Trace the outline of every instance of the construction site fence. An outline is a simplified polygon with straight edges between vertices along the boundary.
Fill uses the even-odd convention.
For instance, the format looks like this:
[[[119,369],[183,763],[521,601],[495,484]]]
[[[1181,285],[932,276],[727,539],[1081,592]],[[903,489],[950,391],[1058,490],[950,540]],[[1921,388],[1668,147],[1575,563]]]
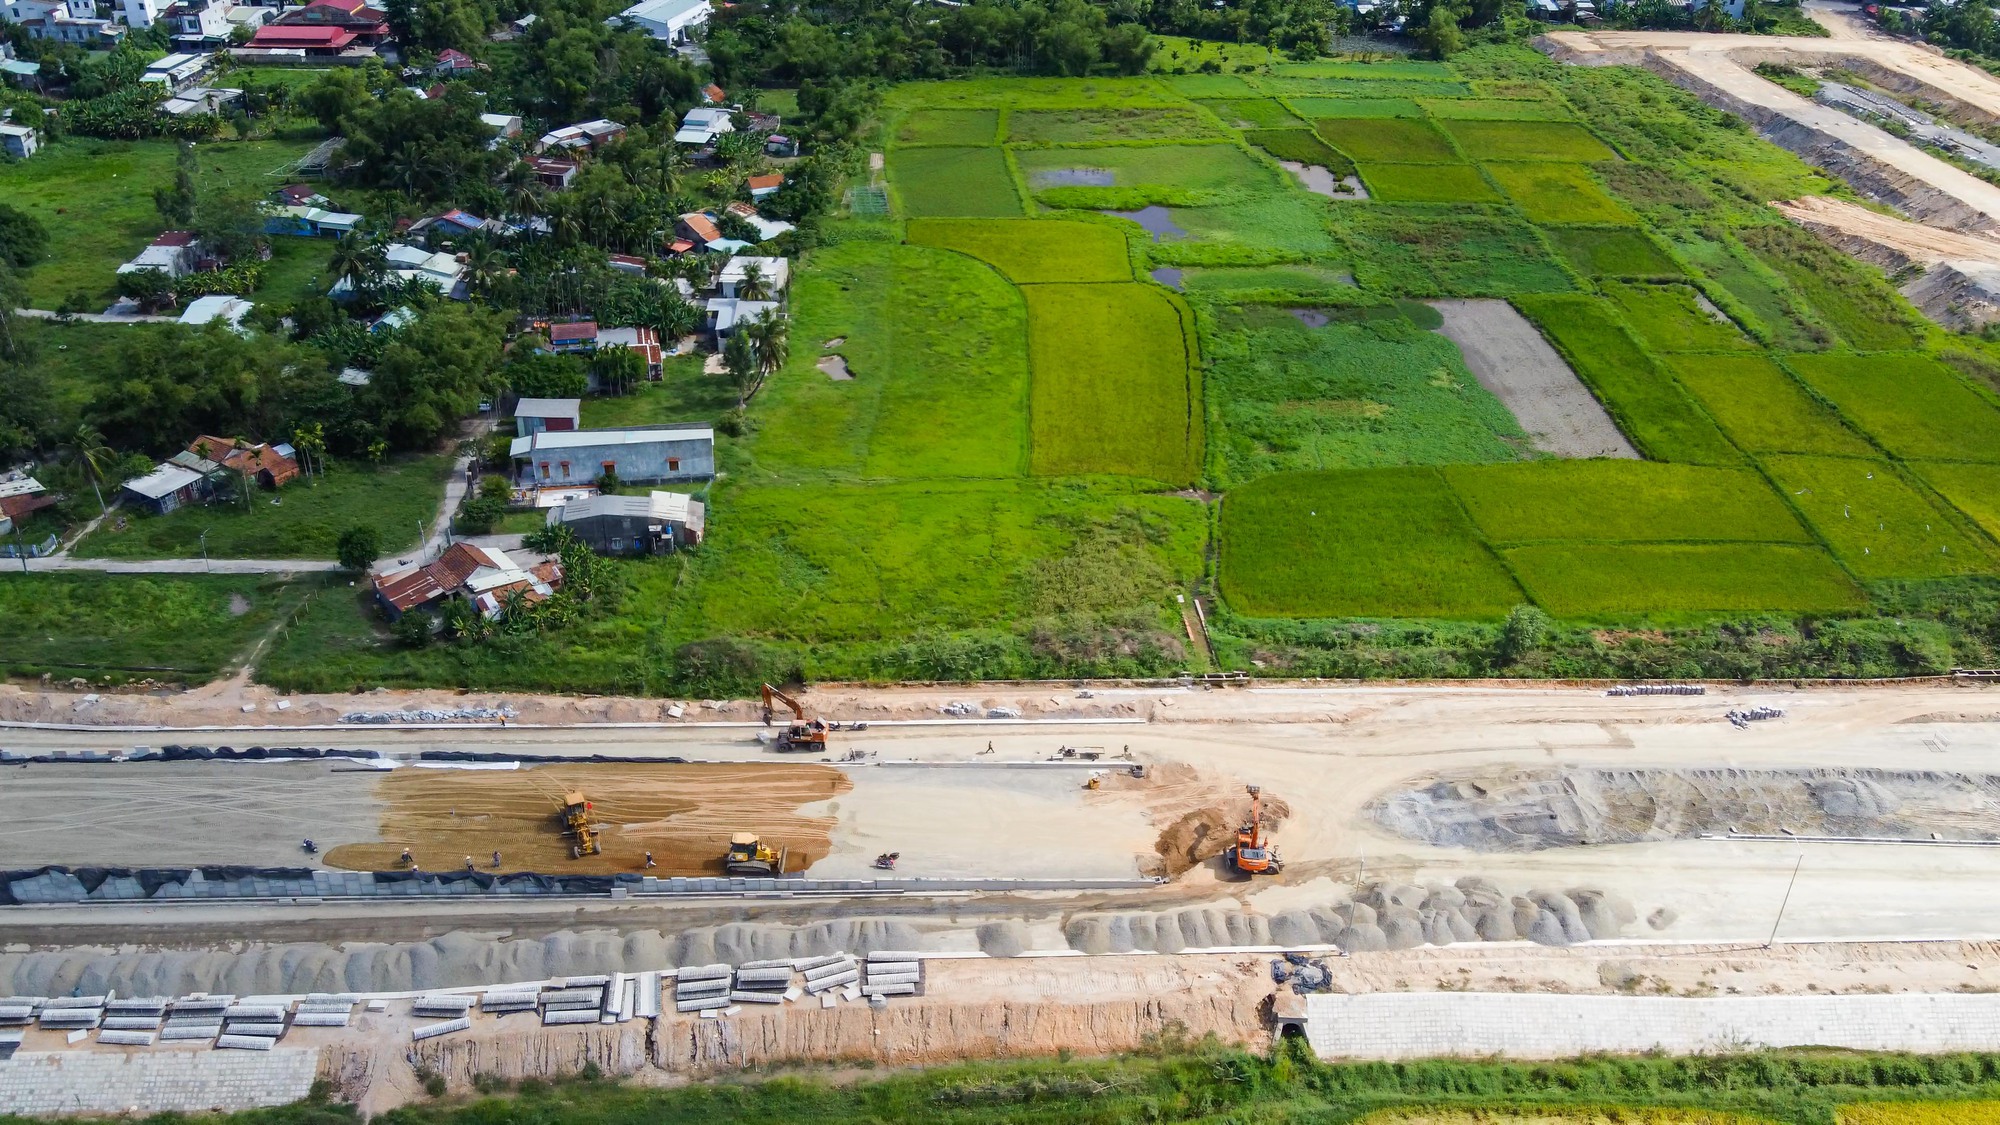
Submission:
[[[44,867],[0,872],[0,906],[102,903],[287,900],[340,898],[383,899],[510,896],[603,898],[756,895],[870,895],[955,892],[1000,892],[1140,889],[1157,886],[1158,879],[889,878],[829,879],[798,877],[657,877],[628,873],[612,875],[404,871],[358,872],[298,868],[219,866],[183,868]]]

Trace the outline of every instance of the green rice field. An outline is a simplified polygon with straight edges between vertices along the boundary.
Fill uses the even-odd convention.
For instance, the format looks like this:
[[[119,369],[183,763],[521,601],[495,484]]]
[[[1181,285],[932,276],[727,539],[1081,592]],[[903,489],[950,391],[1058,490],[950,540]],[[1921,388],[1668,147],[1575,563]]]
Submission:
[[[1359,172],[1372,197],[1387,202],[1436,203],[1480,203],[1499,202],[1500,196],[1474,166],[1451,164],[1412,164],[1379,163],[1366,165]]]
[[[1602,190],[1585,166],[1553,162],[1532,163],[1491,163],[1484,165],[1485,172],[1529,219],[1541,223],[1611,224],[1637,222],[1637,216]]]
[[[1864,457],[1874,455],[1873,448],[1772,360],[1760,355],[1681,355],[1665,360],[1674,377],[1691,393],[1735,445],[1749,453],[1801,453]]]
[[[1439,130],[1424,119],[1399,117],[1335,117],[1315,121],[1315,128],[1330,144],[1358,163],[1457,163],[1462,159]]]
[[[2000,411],[1991,394],[1976,390],[1958,374],[1925,354],[1855,356],[1839,355],[1794,356],[1786,361],[1801,378],[1892,454],[1915,459],[1950,461],[2000,462]]]
[[[990,264],[1013,283],[1131,281],[1132,273],[1125,234],[1111,224],[1019,219],[917,220],[909,222],[906,235],[908,242],[957,252]]]
[[[1179,485],[1191,484],[1198,474],[1203,443],[1199,392],[1188,339],[1186,313],[1170,294],[1152,285],[1033,285],[1026,289],[1032,381],[1032,467],[1040,475],[1117,474]]]
[[[1587,163],[1615,159],[1617,154],[1580,124],[1549,121],[1513,121],[1453,120],[1443,124],[1444,130],[1470,159],[1481,162],[1547,161],[1574,163]]]
[[[887,162],[890,182],[903,214],[910,217],[1010,216],[1022,214],[1022,206],[1002,149],[991,147],[971,148],[939,147],[898,149],[890,153]]]
[[[1544,234],[1559,253],[1579,272],[1595,278],[1654,280],[1683,277],[1684,271],[1655,239],[1641,231],[1621,228],[1550,226],[1544,228]]]

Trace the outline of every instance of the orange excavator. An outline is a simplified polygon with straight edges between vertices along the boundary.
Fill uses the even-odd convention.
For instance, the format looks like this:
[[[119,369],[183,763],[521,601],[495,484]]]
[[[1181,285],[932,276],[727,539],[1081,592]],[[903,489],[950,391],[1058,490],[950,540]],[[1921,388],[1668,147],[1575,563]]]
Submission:
[[[789,695],[767,683],[762,686],[763,720],[768,727],[773,721],[776,704],[781,703],[792,712],[793,719],[776,738],[775,747],[779,752],[812,752],[823,753],[828,750],[829,725],[820,718],[809,716],[803,704]]]
[[[1226,850],[1224,854],[1225,862],[1235,871],[1246,875],[1277,874],[1282,870],[1282,861],[1275,847],[1271,847],[1265,836],[1261,822],[1261,786],[1252,785],[1247,787],[1252,799],[1248,823],[1238,830],[1236,844]]]

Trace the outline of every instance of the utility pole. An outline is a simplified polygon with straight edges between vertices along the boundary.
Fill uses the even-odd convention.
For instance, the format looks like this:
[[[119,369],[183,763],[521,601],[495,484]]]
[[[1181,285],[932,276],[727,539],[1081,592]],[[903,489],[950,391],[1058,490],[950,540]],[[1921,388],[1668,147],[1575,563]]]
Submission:
[[[1769,938],[1766,944],[1766,949],[1773,948],[1783,916],[1803,862],[1803,855],[1799,855],[1798,859],[1784,895]]]
[[[198,535],[204,566],[205,573],[212,573],[212,569],[206,551],[205,541],[210,529],[204,528]]]
[[[23,573],[28,574],[30,570],[26,548],[20,532],[19,520],[12,521],[12,530]]]

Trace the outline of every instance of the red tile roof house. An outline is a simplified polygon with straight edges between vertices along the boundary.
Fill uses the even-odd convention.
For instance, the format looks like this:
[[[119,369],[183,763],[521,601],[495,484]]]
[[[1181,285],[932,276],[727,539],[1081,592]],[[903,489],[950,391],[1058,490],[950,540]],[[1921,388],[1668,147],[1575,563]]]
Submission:
[[[274,447],[267,444],[252,444],[244,440],[201,435],[187,446],[187,452],[240,473],[247,481],[269,488],[279,488],[300,476],[298,463],[289,446]]]
[[[433,76],[445,77],[488,69],[484,64],[480,63],[462,52],[452,48],[447,48],[439,54],[431,69]]]
[[[560,191],[569,188],[579,169],[579,165],[573,160],[540,156],[529,157],[527,162],[539,181],[545,187],[551,190]]]
[[[256,32],[246,46],[249,50],[301,50],[309,57],[336,56],[354,44],[358,37],[356,32],[343,27],[268,24]]]
[[[591,350],[596,347],[599,333],[598,326],[593,320],[574,323],[554,324],[549,327],[548,336],[550,344],[549,351],[563,353]]]
[[[777,192],[784,183],[784,177],[780,172],[772,174],[748,177],[746,183],[752,199],[761,199]]]
[[[560,563],[552,559],[524,566],[502,550],[459,543],[445,550],[435,562],[374,574],[372,581],[375,595],[392,622],[412,610],[455,597],[464,597],[487,619],[500,618],[510,600],[518,591],[530,604],[548,599],[564,582]]]

